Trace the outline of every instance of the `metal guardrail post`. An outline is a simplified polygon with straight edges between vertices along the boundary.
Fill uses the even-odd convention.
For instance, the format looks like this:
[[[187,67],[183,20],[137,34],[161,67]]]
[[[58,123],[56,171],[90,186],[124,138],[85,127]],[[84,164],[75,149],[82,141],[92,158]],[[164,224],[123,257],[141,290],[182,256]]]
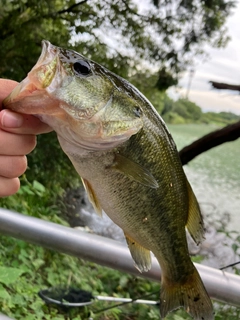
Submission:
[[[153,257],[152,262],[152,267],[150,271],[141,273],[135,268],[127,246],[116,241],[95,235],[90,234],[74,229],[46,221],[9,211],[4,209],[0,209],[0,233],[33,243],[45,247],[64,253],[68,254],[100,264],[112,268],[156,281],[160,281],[161,273],[157,260]],[[240,276],[235,275],[199,264],[195,264],[210,296],[216,300],[240,307]]]

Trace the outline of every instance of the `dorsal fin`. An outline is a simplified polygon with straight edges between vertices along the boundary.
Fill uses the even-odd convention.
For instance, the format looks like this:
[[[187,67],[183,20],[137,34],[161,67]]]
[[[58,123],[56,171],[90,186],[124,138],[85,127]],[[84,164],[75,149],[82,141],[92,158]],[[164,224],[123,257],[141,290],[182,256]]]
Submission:
[[[188,218],[186,226],[190,234],[194,241],[198,244],[204,239],[204,231],[205,233],[203,220],[200,208],[197,200],[195,194],[194,194],[190,185],[188,181],[187,182],[187,186],[189,199],[189,203]]]

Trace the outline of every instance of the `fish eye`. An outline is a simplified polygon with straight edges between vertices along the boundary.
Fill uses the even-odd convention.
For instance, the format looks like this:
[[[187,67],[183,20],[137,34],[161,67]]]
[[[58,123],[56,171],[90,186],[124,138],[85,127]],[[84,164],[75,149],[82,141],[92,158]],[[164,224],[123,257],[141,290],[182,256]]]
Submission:
[[[73,65],[73,70],[74,70],[76,74],[80,75],[85,76],[89,75],[91,72],[91,68],[88,62],[87,62],[83,60],[80,60],[76,61]]]
[[[140,118],[142,115],[142,111],[140,107],[139,106],[135,106],[135,107],[133,111],[137,118],[138,116]]]

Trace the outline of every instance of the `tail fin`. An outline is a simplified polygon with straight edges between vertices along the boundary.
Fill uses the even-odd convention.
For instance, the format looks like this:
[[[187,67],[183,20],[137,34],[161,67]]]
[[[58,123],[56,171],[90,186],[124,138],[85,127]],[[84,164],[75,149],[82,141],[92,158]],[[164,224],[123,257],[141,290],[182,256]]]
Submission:
[[[194,273],[190,276],[184,284],[174,283],[169,283],[163,278],[160,297],[160,309],[161,317],[164,318],[167,314],[169,312],[180,307],[184,307],[185,310],[196,320],[214,320],[214,313],[212,304],[207,292],[196,269],[195,269]]]

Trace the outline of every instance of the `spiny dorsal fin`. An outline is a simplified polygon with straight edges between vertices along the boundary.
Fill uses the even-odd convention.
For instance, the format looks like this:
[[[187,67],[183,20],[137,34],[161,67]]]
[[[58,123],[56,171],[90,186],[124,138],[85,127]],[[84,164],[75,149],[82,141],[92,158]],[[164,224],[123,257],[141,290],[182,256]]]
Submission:
[[[129,236],[125,234],[126,239],[130,252],[135,263],[136,268],[141,272],[150,270],[151,266],[151,258],[150,251],[142,246],[130,237]]]
[[[141,184],[154,189],[158,188],[158,183],[149,170],[146,169],[140,165],[129,159],[119,154],[116,154],[114,164],[110,167],[113,169],[125,175]]]
[[[188,193],[189,199],[189,205],[188,216],[187,225],[186,225],[189,232],[194,241],[198,244],[204,239],[204,226],[203,219],[202,217],[200,208],[196,198],[188,181],[187,182]]]
[[[102,217],[102,208],[100,204],[92,187],[88,180],[81,178],[86,191],[88,196],[89,200],[93,206],[96,213],[101,217]]]

